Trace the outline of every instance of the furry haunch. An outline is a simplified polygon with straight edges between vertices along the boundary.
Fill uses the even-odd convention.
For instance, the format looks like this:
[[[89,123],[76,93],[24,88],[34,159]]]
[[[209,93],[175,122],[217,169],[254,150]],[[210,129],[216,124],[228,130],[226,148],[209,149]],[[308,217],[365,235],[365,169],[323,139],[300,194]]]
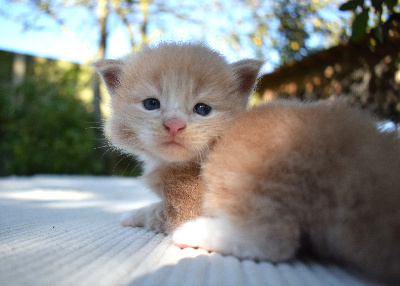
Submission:
[[[287,101],[275,101],[253,109],[238,116],[226,129],[201,169],[204,185],[202,216],[178,228],[173,237],[176,245],[198,247],[238,257],[278,262],[293,258],[300,246],[302,236],[309,237],[312,248],[321,256],[334,259],[387,282],[400,283],[400,144],[397,133],[377,131],[377,123],[370,115],[336,102],[303,103]]]
[[[245,259],[266,260],[276,262],[292,259],[301,245],[301,237],[308,237],[313,248],[319,255],[337,260],[382,280],[396,284],[400,283],[400,143],[396,132],[378,132],[376,119],[366,113],[337,102],[302,103],[295,101],[274,101],[246,111],[246,103],[256,81],[262,62],[254,60],[244,60],[230,64],[218,53],[200,44],[184,44],[164,43],[153,48],[147,47],[120,60],[102,60],[94,64],[111,96],[112,112],[106,123],[106,131],[112,144],[123,151],[138,156],[144,163],[145,169],[143,177],[148,186],[163,199],[160,203],[125,214],[122,219],[123,225],[139,226],[171,234],[174,241],[179,247],[198,247]]]

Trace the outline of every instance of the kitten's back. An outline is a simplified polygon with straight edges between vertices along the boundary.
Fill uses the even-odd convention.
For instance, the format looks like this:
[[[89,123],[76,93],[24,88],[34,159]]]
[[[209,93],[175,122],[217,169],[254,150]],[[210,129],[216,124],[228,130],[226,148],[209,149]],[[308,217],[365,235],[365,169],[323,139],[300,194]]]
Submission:
[[[314,246],[321,255],[335,258],[356,266],[362,270],[392,281],[400,281],[400,152],[399,141],[394,133],[381,133],[377,130],[376,121],[364,113],[337,103],[302,104],[297,102],[281,102],[277,101],[252,110],[240,116],[228,128],[203,169],[204,179],[207,184],[205,213],[216,214],[222,211],[231,215],[237,225],[260,227],[260,218],[264,217],[264,223],[282,220],[282,214],[293,216],[287,223],[293,223],[293,229],[299,228],[300,232],[309,235]],[[279,208],[273,212],[265,206],[270,205],[271,200],[281,205],[285,212],[280,213]]]

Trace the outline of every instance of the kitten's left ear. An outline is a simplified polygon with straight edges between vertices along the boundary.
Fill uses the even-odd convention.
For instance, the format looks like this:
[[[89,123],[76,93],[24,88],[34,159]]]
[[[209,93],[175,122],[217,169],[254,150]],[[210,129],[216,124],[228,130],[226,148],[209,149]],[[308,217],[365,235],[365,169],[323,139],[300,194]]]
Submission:
[[[122,73],[122,66],[123,62],[119,60],[102,59],[93,63],[92,65],[98,74],[99,74],[107,88],[110,93],[113,93],[118,86],[119,88],[120,82],[120,77]]]
[[[239,83],[239,88],[240,92],[249,95],[255,85],[260,70],[263,64],[263,61],[251,59],[245,59],[231,64],[236,75],[237,79]]]

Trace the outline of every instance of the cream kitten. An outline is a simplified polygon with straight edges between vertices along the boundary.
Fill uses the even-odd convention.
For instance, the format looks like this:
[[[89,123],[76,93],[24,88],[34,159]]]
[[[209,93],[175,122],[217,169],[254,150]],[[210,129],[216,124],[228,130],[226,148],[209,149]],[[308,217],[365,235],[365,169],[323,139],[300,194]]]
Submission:
[[[113,145],[125,152],[134,154],[144,161],[144,180],[163,199],[160,203],[124,214],[122,225],[142,226],[153,230],[173,233],[173,242],[182,247],[198,247],[239,257],[277,262],[293,258],[305,237],[319,255],[341,261],[389,282],[400,283],[400,148],[396,134],[378,132],[375,120],[363,112],[346,107],[339,103],[302,103],[277,101],[245,112],[246,103],[262,63],[254,60],[245,60],[229,64],[217,53],[201,45],[194,44],[162,44],[155,48],[147,48],[119,60],[101,60],[94,65],[104,82],[111,96],[112,112],[106,123],[106,132]]]
[[[227,124],[246,108],[247,101],[257,78],[262,62],[255,60],[243,60],[230,64],[218,53],[201,44],[163,43],[154,48],[147,47],[138,52],[127,56],[119,60],[101,60],[93,64],[105,84],[111,97],[111,114],[106,122],[105,131],[112,144],[125,152],[138,156],[144,163],[143,179],[162,199],[161,203],[127,213],[122,218],[122,225],[142,226],[152,230],[170,233],[183,222],[194,218],[200,214],[203,187],[200,178],[200,163],[205,159]]]
[[[293,258],[301,243],[301,239],[306,237],[316,252],[322,256],[336,259],[381,279],[399,285],[400,281],[400,147],[396,134],[387,132],[381,133],[377,130],[376,123],[369,115],[338,103],[307,103],[277,101],[255,108],[241,115],[229,124],[203,166],[202,174],[205,185],[202,216],[179,227],[173,235],[174,242],[181,247],[198,247],[247,259],[255,259],[279,262]]]

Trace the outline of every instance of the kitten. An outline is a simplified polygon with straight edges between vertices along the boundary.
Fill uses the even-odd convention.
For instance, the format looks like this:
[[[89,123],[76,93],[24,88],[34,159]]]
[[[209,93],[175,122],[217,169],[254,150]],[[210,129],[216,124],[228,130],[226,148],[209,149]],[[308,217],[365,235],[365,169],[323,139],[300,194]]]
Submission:
[[[137,53],[131,54],[119,60],[100,60],[93,65],[101,77],[111,97],[111,116],[106,120],[105,133],[113,145],[124,152],[136,155],[144,164],[143,179],[162,200],[160,203],[124,214],[121,223],[126,226],[143,226],[148,229],[163,232],[170,233],[179,225],[200,215],[203,185],[200,179],[201,162],[205,159],[227,124],[246,109],[248,98],[255,84],[262,62],[255,60],[243,60],[230,64],[220,54],[201,44],[179,43],[162,43],[154,48],[146,47]]]
[[[277,101],[245,112],[247,99],[254,85],[262,63],[254,60],[245,60],[230,64],[217,53],[199,44],[171,44],[149,47],[119,60],[102,60],[94,64],[111,96],[112,112],[106,123],[106,132],[113,145],[125,152],[137,155],[144,163],[144,180],[162,199],[161,203],[127,213],[121,220],[124,225],[140,226],[157,231],[172,233],[174,242],[181,247],[193,246],[239,257],[277,262],[293,258],[301,243],[302,238],[307,237],[315,250],[322,256],[337,259],[389,282],[400,283],[400,149],[395,133],[378,133],[374,119],[360,111],[348,108],[339,103],[302,103]]]
[[[196,247],[231,255],[244,259],[253,259],[279,262],[293,258],[301,243],[302,238],[307,237],[315,251],[322,256],[336,259],[381,279],[399,285],[400,277],[400,146],[395,133],[377,131],[375,120],[369,115],[338,103],[307,103],[276,101],[253,109],[240,115],[227,127],[202,168],[202,175],[205,186],[202,216],[179,227],[173,235],[174,242],[181,247]]]

